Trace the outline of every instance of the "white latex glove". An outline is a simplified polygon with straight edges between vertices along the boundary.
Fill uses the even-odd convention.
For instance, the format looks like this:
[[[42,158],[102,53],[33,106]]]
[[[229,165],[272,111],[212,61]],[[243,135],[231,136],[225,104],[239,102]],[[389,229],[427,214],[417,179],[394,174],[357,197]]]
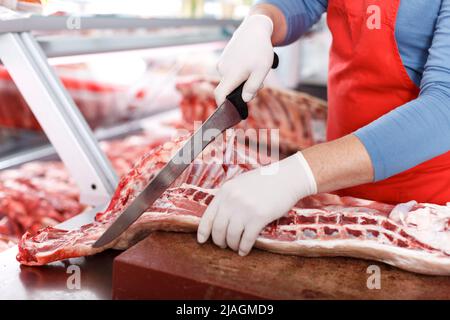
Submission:
[[[279,162],[243,174],[225,183],[219,191],[205,212],[200,223],[197,236],[198,242],[204,243],[212,233],[213,242],[222,248],[229,247],[243,256],[249,253],[262,229],[271,222],[285,215],[301,198],[317,193],[317,185],[313,174],[307,162],[301,152],[297,153]]]
[[[247,80],[243,88],[242,99],[246,102],[252,100],[256,93],[262,87],[263,82],[271,68],[273,62],[274,54],[271,38],[273,31],[273,22],[268,16],[255,14],[247,17],[235,32],[223,52],[219,60],[217,67],[221,80],[215,91],[215,96],[217,105],[223,103],[228,95],[243,82]]]

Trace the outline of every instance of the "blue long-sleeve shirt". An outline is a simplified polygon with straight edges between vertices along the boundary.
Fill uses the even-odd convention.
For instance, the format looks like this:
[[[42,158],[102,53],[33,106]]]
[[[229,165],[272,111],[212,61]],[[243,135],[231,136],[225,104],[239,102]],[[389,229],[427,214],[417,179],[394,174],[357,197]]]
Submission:
[[[450,0],[401,0],[399,11],[397,17],[395,35],[402,61],[410,77],[420,88],[420,94],[418,98],[397,108],[366,126],[354,132],[365,146],[371,158],[374,168],[376,181],[382,180],[401,172],[449,151],[450,147]],[[278,7],[286,17],[288,28],[285,44],[295,41],[313,25],[327,9],[328,0],[259,0],[258,3],[269,3]]]

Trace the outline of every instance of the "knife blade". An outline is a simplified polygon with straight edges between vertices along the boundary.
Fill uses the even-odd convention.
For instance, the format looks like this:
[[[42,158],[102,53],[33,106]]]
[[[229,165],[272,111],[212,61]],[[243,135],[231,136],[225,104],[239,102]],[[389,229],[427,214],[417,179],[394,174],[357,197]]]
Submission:
[[[144,189],[121,214],[93,245],[94,248],[99,248],[104,246],[116,239],[154,203],[187,168],[204,149],[218,136],[226,130],[234,126],[248,117],[248,110],[247,105],[242,99],[242,92],[245,81],[237,87],[203,124],[183,145],[175,154],[171,159],[149,183]],[[274,52],[274,56],[272,68],[277,68],[279,60],[278,57]],[[206,139],[204,133],[208,133]]]

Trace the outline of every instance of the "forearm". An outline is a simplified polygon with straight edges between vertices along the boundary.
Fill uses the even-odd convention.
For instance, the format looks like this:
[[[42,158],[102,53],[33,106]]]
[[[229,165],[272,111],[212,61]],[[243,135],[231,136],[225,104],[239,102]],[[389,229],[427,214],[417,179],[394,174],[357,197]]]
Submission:
[[[273,45],[286,45],[293,42],[310,29],[310,27],[318,21],[327,8],[328,0],[298,0],[294,1],[290,0],[258,0],[256,5],[251,9],[250,14],[263,14],[268,16],[272,19],[274,26],[274,35],[272,38]]]
[[[450,0],[444,0],[441,5],[440,13],[435,26],[431,48],[428,49],[428,56],[420,85],[420,95],[415,99],[395,109],[378,119],[354,132],[366,148],[372,161],[374,169],[374,181],[380,181],[405,171],[431,159],[446,153],[450,150],[450,55],[450,43],[449,39],[450,29]],[[408,51],[408,46],[404,46],[403,50]],[[418,61],[423,58],[414,57]]]
[[[301,151],[310,166],[316,180],[318,192],[330,192],[345,188],[372,182],[374,175],[372,163],[368,153],[366,149],[359,139],[354,135],[349,135],[330,142],[319,144]]]
[[[450,150],[450,102],[450,97],[443,90],[429,90],[417,99],[410,102],[396,109],[355,132],[356,136],[362,141],[368,151],[374,165],[375,181],[383,180],[414,167],[426,161],[441,155]]]
[[[260,14],[268,16],[272,20],[274,28],[272,36],[272,43],[274,46],[282,44],[287,34],[287,24],[285,16],[279,8],[271,4],[257,4],[251,8],[249,15],[256,14]]]
[[[425,161],[440,155],[450,150],[450,107],[450,98],[440,91],[425,94],[421,97],[395,110],[352,134],[336,140],[311,147],[302,152],[314,174],[319,192],[328,192],[385,179],[396,174],[407,170]]]

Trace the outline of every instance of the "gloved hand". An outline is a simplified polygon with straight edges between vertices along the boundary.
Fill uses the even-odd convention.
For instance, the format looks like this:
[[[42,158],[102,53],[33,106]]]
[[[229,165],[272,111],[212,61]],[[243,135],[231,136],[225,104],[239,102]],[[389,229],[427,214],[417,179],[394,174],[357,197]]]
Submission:
[[[307,162],[301,152],[297,153],[279,162],[243,174],[225,183],[219,191],[205,212],[200,223],[197,236],[198,242],[204,243],[212,233],[213,242],[223,248],[227,246],[236,251],[242,256],[247,255],[253,246],[259,234],[267,224],[283,216],[302,198],[317,193],[317,185],[313,174]]]
[[[273,62],[274,54],[271,38],[273,31],[273,22],[268,16],[257,14],[247,17],[233,35],[223,52],[219,60],[217,67],[221,80],[215,91],[215,95],[217,106],[224,102],[227,95],[229,94],[243,82],[248,80],[243,88],[242,98],[246,102],[251,100],[262,86],[263,82],[271,68]]]

